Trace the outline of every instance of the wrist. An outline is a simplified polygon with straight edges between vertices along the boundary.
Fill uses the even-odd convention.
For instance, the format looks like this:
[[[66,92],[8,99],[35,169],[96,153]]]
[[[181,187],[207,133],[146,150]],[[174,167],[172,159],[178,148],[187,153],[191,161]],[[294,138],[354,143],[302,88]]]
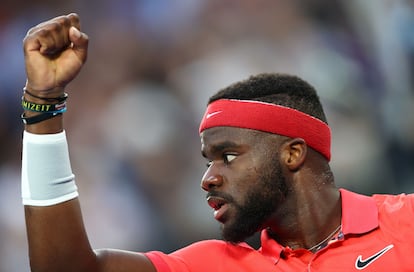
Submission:
[[[25,124],[25,130],[28,132],[35,134],[52,134],[59,133],[63,131],[63,116],[64,115],[60,114],[49,119],[33,124]],[[30,117],[29,114],[34,114],[30,112],[27,113],[27,117]]]
[[[29,92],[38,96],[42,98],[50,98],[62,96],[64,93],[65,88],[60,86],[58,86],[51,88],[40,88],[42,87],[35,88],[30,85],[31,84],[26,83],[24,88],[22,89],[26,90],[30,91]]]
[[[51,134],[58,133],[63,131],[63,118],[62,114],[66,109],[66,104],[64,104],[65,110],[53,114],[42,112],[35,110],[29,110],[33,107],[27,107],[27,105],[33,106],[33,104],[42,105],[63,105],[67,98],[67,94],[65,93],[63,88],[55,88],[52,90],[44,91],[32,90],[27,83],[23,93],[22,102],[26,101],[25,105],[22,104],[24,111],[22,115],[22,119],[25,126],[25,131],[36,134]]]
[[[40,104],[55,103],[61,102],[66,100],[67,98],[67,93],[65,93],[65,89],[62,87],[56,87],[52,89],[46,89],[42,90],[30,88],[27,82],[25,86],[23,89],[23,98],[28,101],[31,102]]]

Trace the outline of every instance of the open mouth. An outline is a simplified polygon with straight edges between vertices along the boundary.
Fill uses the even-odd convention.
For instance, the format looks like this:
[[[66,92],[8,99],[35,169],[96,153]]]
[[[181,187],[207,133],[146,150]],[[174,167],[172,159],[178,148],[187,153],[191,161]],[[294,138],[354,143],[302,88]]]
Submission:
[[[207,199],[207,201],[210,207],[216,210],[220,209],[226,202],[223,198],[211,196],[210,195]]]
[[[225,212],[227,209],[227,201],[221,197],[209,196],[207,199],[208,205],[212,208],[214,209],[214,218],[219,221],[222,222],[223,222],[223,216]]]

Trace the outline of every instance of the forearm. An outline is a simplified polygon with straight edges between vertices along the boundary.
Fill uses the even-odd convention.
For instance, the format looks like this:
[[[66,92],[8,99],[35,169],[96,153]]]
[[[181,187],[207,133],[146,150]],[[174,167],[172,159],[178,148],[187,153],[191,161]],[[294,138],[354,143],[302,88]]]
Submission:
[[[77,198],[55,205],[42,207],[30,206],[25,206],[25,212],[29,249],[29,254],[32,271],[80,271],[90,271],[88,272],[98,271],[97,259],[90,246],[84,227],[79,204],[78,199]]]

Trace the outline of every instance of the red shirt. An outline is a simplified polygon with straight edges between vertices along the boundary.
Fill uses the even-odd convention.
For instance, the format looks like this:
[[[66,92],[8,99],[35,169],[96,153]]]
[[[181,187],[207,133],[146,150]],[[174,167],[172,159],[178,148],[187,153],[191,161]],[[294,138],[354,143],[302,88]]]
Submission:
[[[365,196],[340,189],[342,200],[342,230],[338,239],[316,253],[303,249],[292,250],[279,244],[268,236],[267,231],[263,230],[261,236],[261,247],[258,251],[245,243],[233,244],[218,240],[208,240],[195,243],[170,254],[166,254],[156,251],[147,252],[146,256],[151,260],[158,272],[236,272],[250,271],[254,272],[273,271],[374,271],[414,271],[414,194],[408,195],[375,195],[371,197]]]

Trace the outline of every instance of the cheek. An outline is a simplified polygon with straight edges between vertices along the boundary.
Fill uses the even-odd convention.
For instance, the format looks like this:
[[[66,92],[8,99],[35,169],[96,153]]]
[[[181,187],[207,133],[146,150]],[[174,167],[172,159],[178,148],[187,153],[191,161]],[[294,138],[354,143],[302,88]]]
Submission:
[[[260,176],[262,172],[272,166],[272,161],[274,160],[273,155],[268,152],[264,151],[260,153],[256,151],[256,153],[251,155],[248,160],[245,161],[243,166],[246,171],[252,175]]]
[[[230,182],[228,190],[232,194],[235,201],[239,204],[243,204],[251,191],[256,191],[260,185],[261,181],[258,169],[255,166],[250,168],[244,168],[243,171],[239,171],[238,175],[233,177],[232,182]]]
[[[244,179],[249,186],[253,186],[260,183],[264,172],[268,166],[268,162],[262,160],[256,159],[252,159],[242,167],[242,171],[244,175]]]
[[[255,156],[250,156],[247,160],[247,158],[239,163],[238,166],[238,170],[234,171],[237,173],[237,178],[241,180],[247,185],[251,185],[260,182],[260,178],[262,171],[263,173],[263,168],[265,165],[265,161],[262,160],[264,159],[258,159],[261,157],[257,155]]]
[[[247,172],[251,174],[249,175],[257,175],[258,172],[259,174],[260,168],[256,162],[257,161],[252,161],[251,163],[247,164],[246,163],[245,170]]]

